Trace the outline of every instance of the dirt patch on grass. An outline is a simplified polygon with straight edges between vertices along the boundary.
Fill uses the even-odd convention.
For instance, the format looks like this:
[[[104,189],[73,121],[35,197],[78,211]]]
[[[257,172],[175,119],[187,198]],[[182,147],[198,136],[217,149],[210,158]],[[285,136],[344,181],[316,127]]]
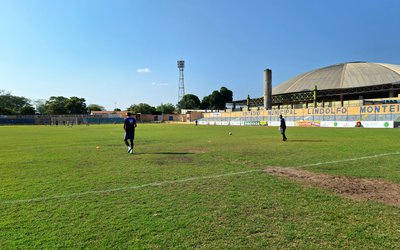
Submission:
[[[163,159],[157,159],[153,160],[153,163],[159,166],[163,166],[167,165],[168,166],[175,163],[184,163],[188,164],[193,163],[193,159],[190,157],[183,155],[170,155],[172,156],[161,158]]]
[[[195,147],[188,147],[190,148],[185,148],[184,151],[189,153],[198,154],[206,153],[207,151],[206,152],[205,148]]]
[[[168,159],[175,162],[184,163],[193,163],[194,160],[190,157],[186,156],[173,156]]]
[[[266,172],[275,175],[283,177],[316,187],[332,191],[340,195],[357,201],[364,200],[372,200],[395,206],[400,207],[400,184],[397,184],[386,181],[370,179],[365,179],[353,177],[339,176],[324,174],[319,174],[303,170],[290,168],[270,167],[264,170]]]
[[[228,161],[233,164],[238,164],[243,165],[247,167],[260,167],[260,164],[255,163],[251,161],[236,159],[229,159],[226,161]],[[225,159],[223,158],[223,160],[227,160]]]

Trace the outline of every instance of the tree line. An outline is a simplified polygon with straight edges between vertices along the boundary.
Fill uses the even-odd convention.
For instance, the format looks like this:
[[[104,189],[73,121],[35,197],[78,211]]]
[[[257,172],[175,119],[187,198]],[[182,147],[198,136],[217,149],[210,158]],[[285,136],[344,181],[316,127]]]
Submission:
[[[233,92],[225,87],[221,87],[220,91],[214,90],[210,95],[203,97],[202,102],[196,95],[190,94],[185,95],[177,104],[178,109],[193,109],[216,110],[222,110],[226,108],[226,103],[233,101]]]
[[[19,96],[15,96],[4,90],[0,90],[0,115],[23,115],[46,114],[89,114],[93,111],[104,111],[105,109],[102,105],[94,104],[86,105],[86,101],[85,98],[74,97],[52,96],[47,100],[41,99],[32,101],[27,98]],[[204,97],[201,102],[197,95],[189,94],[185,95],[178,103],[176,106],[170,103],[162,104],[156,107],[150,105],[145,103],[134,104],[127,108],[127,110],[133,113],[150,114],[171,114],[181,110],[182,109],[209,109],[220,110],[225,109],[226,103],[232,101],[233,95],[232,91],[223,86],[219,91],[217,90],[213,91],[210,95]],[[113,111],[122,111],[117,108]]]

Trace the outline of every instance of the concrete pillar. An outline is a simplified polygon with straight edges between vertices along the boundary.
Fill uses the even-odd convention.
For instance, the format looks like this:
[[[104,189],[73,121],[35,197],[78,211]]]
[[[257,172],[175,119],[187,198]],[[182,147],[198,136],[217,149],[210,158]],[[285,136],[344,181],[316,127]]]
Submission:
[[[317,86],[316,84],[313,92],[313,96],[314,108],[317,108]]]
[[[264,72],[264,107],[267,111],[268,110],[272,109],[272,70],[270,69],[265,69]]]
[[[250,97],[248,94],[247,98],[246,102],[247,100],[247,111],[250,111]]]

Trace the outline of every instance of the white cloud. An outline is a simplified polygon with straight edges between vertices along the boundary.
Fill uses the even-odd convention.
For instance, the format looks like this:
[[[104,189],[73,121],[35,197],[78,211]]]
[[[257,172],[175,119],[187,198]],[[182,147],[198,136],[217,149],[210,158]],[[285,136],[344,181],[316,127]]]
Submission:
[[[156,86],[167,86],[170,84],[166,83],[160,83],[152,82],[151,85]]]
[[[142,74],[151,73],[151,70],[148,68],[140,68],[142,69],[137,69],[137,73],[138,73]]]

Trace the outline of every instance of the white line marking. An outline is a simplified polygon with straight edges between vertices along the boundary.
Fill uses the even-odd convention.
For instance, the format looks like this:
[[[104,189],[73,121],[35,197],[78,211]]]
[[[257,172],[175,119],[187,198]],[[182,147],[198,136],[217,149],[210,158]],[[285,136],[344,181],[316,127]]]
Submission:
[[[168,181],[159,182],[151,183],[135,186],[125,187],[112,189],[92,191],[88,191],[79,193],[74,193],[62,195],[58,195],[45,197],[41,197],[29,199],[14,200],[4,201],[0,202],[0,205],[7,204],[12,204],[34,202],[45,201],[55,199],[67,198],[76,197],[93,194],[99,194],[130,190],[139,189],[149,187],[155,187],[164,185],[168,184],[181,183],[187,182],[204,179],[212,179],[230,176],[246,174],[255,172],[259,172],[264,171],[261,169],[254,169],[249,171],[233,172],[224,174],[208,176],[194,177],[185,179]],[[323,162],[303,165],[298,167],[304,167],[321,165],[326,164],[340,163],[343,162],[360,160],[374,158],[391,155],[396,155],[400,154],[400,152],[394,152],[392,153],[387,153],[369,156],[333,161],[327,162]]]
[[[356,158],[347,159],[334,161],[324,162],[314,163],[312,164],[308,164],[300,166],[298,167],[304,167],[315,166],[327,164],[340,163],[342,162],[353,161],[361,160],[375,158],[392,155],[396,155],[400,154],[400,152],[394,152],[392,153],[385,153],[376,155],[360,157]]]
[[[185,179],[168,181],[159,182],[151,183],[135,186],[126,187],[111,189],[104,190],[90,191],[78,193],[74,193],[62,195],[58,195],[45,197],[41,197],[29,199],[14,200],[4,201],[0,202],[0,205],[7,204],[12,204],[23,203],[34,202],[45,201],[55,199],[68,198],[81,196],[93,194],[99,194],[115,192],[122,191],[138,189],[149,187],[153,187],[165,185],[169,184],[189,182],[192,181],[204,179],[212,179],[224,177],[237,175],[241,175],[256,172],[261,172],[263,169],[254,169],[249,171],[233,172],[224,174],[208,176],[194,177]]]

